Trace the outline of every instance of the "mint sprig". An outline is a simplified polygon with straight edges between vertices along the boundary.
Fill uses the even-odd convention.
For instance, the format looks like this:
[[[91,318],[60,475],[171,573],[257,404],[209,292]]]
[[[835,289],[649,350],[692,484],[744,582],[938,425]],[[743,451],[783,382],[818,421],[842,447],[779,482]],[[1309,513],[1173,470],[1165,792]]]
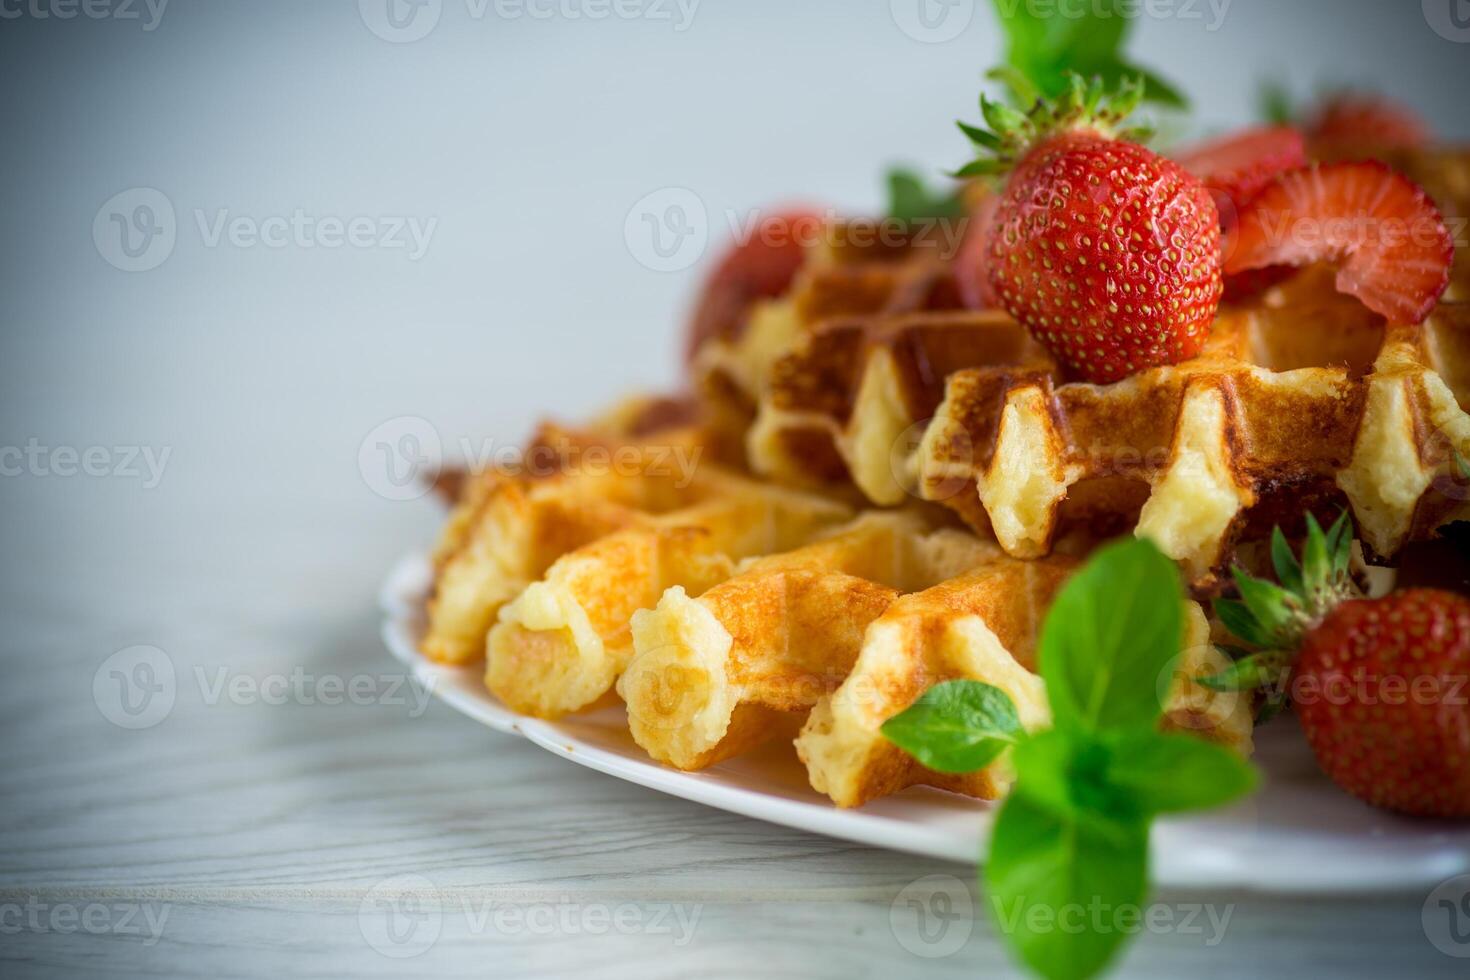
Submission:
[[[906,223],[918,223],[966,217],[967,211],[958,189],[945,194],[930,191],[918,174],[902,168],[896,168],[889,171],[887,178],[889,196],[888,215],[895,220]]]
[[[1183,600],[1176,566],[1150,542],[1129,541],[1104,548],[1063,588],[1044,622],[1039,657],[1053,716],[1053,728],[1029,734],[1020,729],[1013,703],[997,688],[972,680],[940,685],[884,726],[884,735],[926,765],[946,772],[989,765],[1009,748],[1018,780],[995,820],[983,876],[997,924],[1019,957],[1038,975],[1054,980],[1094,977],[1112,961],[1130,932],[1116,926],[1119,914],[1142,909],[1148,893],[1148,839],[1156,815],[1219,807],[1253,791],[1257,771],[1229,750],[1189,735],[1159,732],[1163,709],[1160,678],[1172,677],[1184,637]]]
[[[1057,99],[1068,91],[1068,72],[1101,79],[1111,91],[1126,78],[1135,77],[1143,79],[1145,101],[1184,109],[1188,102],[1177,88],[1152,72],[1129,61],[1123,52],[1138,12],[1129,12],[1125,0],[1095,4],[1062,14],[1054,8],[1051,15],[1043,15],[1039,5],[1021,0],[995,0],[996,13],[1006,36],[1006,65],[992,72],[991,77],[1007,83],[1017,106],[1027,109],[1039,98]]]

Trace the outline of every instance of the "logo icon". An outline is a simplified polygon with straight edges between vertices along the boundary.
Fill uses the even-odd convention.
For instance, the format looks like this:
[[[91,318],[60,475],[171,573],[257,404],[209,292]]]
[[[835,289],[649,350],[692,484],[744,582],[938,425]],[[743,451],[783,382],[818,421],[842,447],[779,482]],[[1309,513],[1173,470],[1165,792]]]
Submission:
[[[1422,10],[1427,23],[1434,32],[1446,40],[1457,43],[1470,43],[1470,0],[1422,0]]]
[[[624,231],[626,244],[633,257],[644,267],[657,272],[678,272],[693,266],[704,254],[708,241],[708,216],[703,201],[693,192],[684,188],[665,188],[647,195],[635,204],[626,217]]]
[[[897,26],[912,39],[929,44],[943,43],[955,39],[969,27],[974,15],[974,0],[890,0],[890,13]]]
[[[417,499],[429,492],[432,480],[439,471],[442,461],[442,444],[438,432],[432,424],[420,416],[400,416],[384,422],[372,430],[363,440],[359,447],[358,464],[361,477],[373,492],[387,500],[402,501]]]
[[[384,956],[397,959],[413,958],[426,952],[438,941],[442,928],[442,908],[435,885],[426,877],[416,874],[402,874],[379,882],[364,896],[358,911],[359,930],[369,946]]]
[[[162,722],[171,712],[177,693],[176,677],[173,663],[164,651],[154,646],[140,645],[120,650],[106,659],[93,676],[93,698],[100,712],[108,721],[121,728],[135,730],[150,728]]]
[[[153,188],[131,188],[115,195],[102,205],[95,216],[92,231],[94,244],[102,258],[115,268],[127,272],[142,272],[156,268],[170,257],[177,241],[177,219],[172,203],[163,193]]]
[[[359,12],[364,23],[373,34],[386,41],[393,43],[410,43],[424,38],[437,26],[442,12],[442,0],[358,0]]]
[[[1455,958],[1470,958],[1470,874],[1457,876],[1442,883],[1429,894],[1421,910],[1421,922],[1426,936],[1434,947],[1446,955]]]
[[[903,948],[914,955],[928,959],[944,958],[955,954],[968,942],[974,926],[973,902],[969,887],[959,879],[949,875],[939,874],[918,879],[904,888],[894,900],[890,909],[890,924],[893,934]]]

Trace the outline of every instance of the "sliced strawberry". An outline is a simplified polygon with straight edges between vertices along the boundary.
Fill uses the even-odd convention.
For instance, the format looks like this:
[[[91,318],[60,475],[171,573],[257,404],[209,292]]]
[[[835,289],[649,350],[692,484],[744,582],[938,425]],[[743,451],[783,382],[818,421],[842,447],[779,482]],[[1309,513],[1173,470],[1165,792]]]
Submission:
[[[1236,212],[1281,173],[1304,166],[1307,162],[1305,139],[1298,130],[1286,126],[1252,128],[1214,141],[1184,149],[1175,155],[1176,160],[1191,173],[1200,178],[1214,195],[1224,223],[1227,227],[1233,224]]]
[[[1427,123],[1409,107],[1379,96],[1340,95],[1323,104],[1305,125],[1314,158],[1332,160],[1371,156],[1385,151],[1421,148],[1430,141],[1431,131]]]
[[[749,239],[731,246],[705,282],[687,331],[687,356],[692,357],[705,342],[716,337],[732,339],[741,335],[751,304],[761,299],[778,297],[787,291],[805,259],[807,245],[819,239],[825,218],[814,209],[796,208],[777,211],[762,219]]]
[[[1453,240],[1436,206],[1419,186],[1379,162],[1317,165],[1286,173],[1261,192],[1244,209],[1226,247],[1225,273],[1233,274],[1274,265],[1301,266],[1318,262],[1338,263],[1337,289],[1360,299],[1368,307],[1395,322],[1420,323],[1429,315],[1447,286],[1454,250]]]

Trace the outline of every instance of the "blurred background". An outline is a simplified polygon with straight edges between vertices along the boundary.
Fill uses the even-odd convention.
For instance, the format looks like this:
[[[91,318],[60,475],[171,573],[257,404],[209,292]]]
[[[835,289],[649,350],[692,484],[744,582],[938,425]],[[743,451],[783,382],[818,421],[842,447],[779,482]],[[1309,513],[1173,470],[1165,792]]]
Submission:
[[[378,564],[430,531],[432,508],[384,500],[358,470],[359,447],[380,423],[405,416],[427,420],[452,458],[465,440],[516,443],[544,413],[576,420],[627,391],[677,385],[679,333],[701,266],[749,209],[795,199],[861,212],[881,208],[884,167],[903,161],[935,175],[964,161],[967,145],[951,121],[975,117],[982,72],[1001,56],[995,16],[986,0],[342,0],[315,3],[5,0],[0,6],[5,237],[0,288],[0,446],[108,447],[93,469],[123,469],[116,446],[171,450],[161,479],[38,478],[44,464],[0,480],[0,521],[9,545],[7,592],[39,576],[63,575],[98,589],[128,590],[152,561],[272,563],[311,500],[311,521],[332,520]],[[1150,0],[1137,24],[1131,53],[1189,92],[1199,132],[1255,119],[1261,82],[1278,78],[1304,99],[1323,83],[1349,83],[1409,101],[1447,137],[1470,137],[1463,101],[1470,36],[1452,1],[1310,0]],[[660,258],[641,215],[688,199],[669,189],[692,191],[702,231]],[[280,532],[255,540],[249,554],[223,548],[224,526],[245,513]],[[341,554],[318,554],[274,568],[290,578],[300,560],[339,577]],[[159,596],[137,596],[157,613]]]

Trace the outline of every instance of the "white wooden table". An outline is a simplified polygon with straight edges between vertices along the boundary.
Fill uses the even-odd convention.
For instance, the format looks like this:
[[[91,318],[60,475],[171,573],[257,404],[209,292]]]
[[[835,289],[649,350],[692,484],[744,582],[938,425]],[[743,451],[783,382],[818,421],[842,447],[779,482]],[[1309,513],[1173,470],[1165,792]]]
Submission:
[[[886,3],[706,2],[687,32],[654,22],[479,19],[449,0],[433,35],[401,46],[373,36],[352,3],[261,2],[169,5],[158,28],[90,17],[0,20],[0,69],[13,96],[1,101],[0,450],[37,445],[39,461],[0,481],[0,975],[191,976],[412,974],[568,977],[1009,975],[1012,964],[983,914],[913,924],[914,881],[969,871],[763,825],[623,784],[479,727],[439,704],[402,704],[401,671],[379,644],[375,591],[391,562],[431,538],[438,516],[425,502],[387,502],[370,491],[356,465],[363,437],[387,418],[423,415],[453,454],[459,437],[517,442],[542,411],[575,418],[628,389],[674,382],[679,319],[694,273],[660,275],[634,262],[623,234],[631,205],[658,187],[693,187],[713,214],[805,194],[851,209],[876,208],[880,168],[894,156],[949,167],[962,150],[950,120],[974,112],[974,87],[999,45],[982,9],[964,38],[928,45],[899,34]],[[1141,24],[1139,59],[1191,84],[1210,123],[1246,119],[1253,92],[1233,83],[1288,62],[1308,78],[1342,75],[1342,51],[1369,37],[1386,55],[1352,62],[1356,80],[1421,98],[1441,126],[1464,125],[1452,85],[1465,52],[1379,5],[1239,3],[1217,35],[1182,20]],[[1231,915],[1222,942],[1196,930],[1144,935],[1125,961],[1130,976],[1465,974],[1425,940],[1419,894],[1350,901],[1176,894],[1170,908],[1204,901]],[[312,217],[437,218],[432,246],[420,261],[388,248],[268,246],[212,238],[222,214],[259,223],[300,209]],[[163,192],[177,211],[178,244],[157,269],[129,274],[107,263],[92,238],[100,206],[118,192],[141,187]],[[109,657],[141,644],[159,649],[175,671],[172,709],[148,729],[119,728],[120,706]],[[157,484],[129,474],[128,447],[171,453]],[[104,446],[107,476],[65,475],[67,454]]]
[[[482,728],[410,688],[378,642],[374,587],[395,552],[431,528],[432,508],[367,499],[353,478],[341,496],[249,510],[246,493],[225,493],[214,501],[233,520],[146,502],[114,485],[36,481],[6,487],[38,519],[13,537],[20,554],[41,556],[28,580],[8,573],[1,607],[13,671],[1,692],[6,752],[0,763],[0,972],[11,975],[363,975],[392,973],[507,976],[1005,976],[1013,969],[985,914],[933,903],[925,934],[917,931],[907,899],[933,897],[923,878],[970,879],[967,869],[841,843],[738,818],[621,783]],[[1161,895],[1181,929],[1142,936],[1126,962],[1126,975],[1375,975],[1396,970],[1451,976],[1464,966],[1432,949],[1420,927],[1421,896],[1281,901],[1252,895]],[[107,657],[140,643],[164,650],[175,672],[173,707],[152,728],[118,728],[120,687],[93,682]],[[60,514],[92,513],[91,529],[108,526],[106,547],[41,553]],[[1220,937],[1204,912],[1188,927],[1183,917],[1198,902],[1229,918]],[[333,678],[355,695],[333,705]]]

